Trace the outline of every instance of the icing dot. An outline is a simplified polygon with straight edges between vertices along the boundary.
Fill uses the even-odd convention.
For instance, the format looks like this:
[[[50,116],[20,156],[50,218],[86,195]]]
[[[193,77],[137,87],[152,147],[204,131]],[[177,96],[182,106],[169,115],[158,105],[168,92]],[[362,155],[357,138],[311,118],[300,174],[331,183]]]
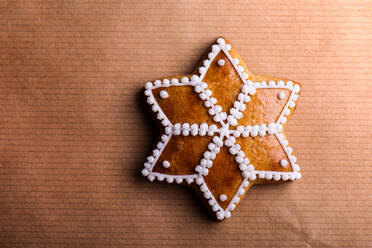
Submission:
[[[204,198],[209,199],[211,198],[211,194],[208,192],[206,192],[203,194]]]
[[[293,167],[293,171],[300,171],[300,167],[296,164],[294,164]]]
[[[284,159],[283,158],[280,162],[280,164],[283,168],[284,167],[288,166],[288,161]]]
[[[215,204],[212,206],[212,209],[215,213],[218,209],[218,206],[219,205]]]
[[[274,177],[275,182],[276,181],[280,180],[281,176],[280,174],[275,174]]]
[[[187,77],[183,77],[181,80],[182,83],[186,83],[189,82],[189,78]]]
[[[252,172],[249,176],[249,180],[253,181],[257,179],[257,176],[253,173]]]
[[[219,66],[224,66],[225,64],[225,60],[223,59],[219,59],[221,60],[217,60],[219,61],[217,62]]]
[[[153,86],[154,85],[150,82],[147,82],[145,85],[145,89],[151,89]]]
[[[177,85],[179,82],[180,81],[176,78],[172,78],[174,79],[171,79],[171,84],[173,85]]]
[[[191,78],[192,81],[198,81],[199,79],[200,78],[196,75],[193,75]]]
[[[297,84],[295,84],[294,87],[294,92],[297,93],[300,91],[300,86]]]
[[[278,98],[282,100],[285,98],[285,93],[284,92],[280,92],[278,95]]]
[[[222,38],[218,38],[217,41],[218,44],[225,45],[225,40]]]
[[[194,178],[188,177],[187,176],[186,180],[188,184],[192,184],[190,183],[194,182]]]
[[[242,188],[238,190],[238,193],[239,195],[243,195],[245,192],[244,188]]]
[[[225,218],[230,218],[231,216],[231,212],[230,211],[226,211],[225,214]]]
[[[202,87],[199,85],[195,85],[194,90],[196,93],[201,93],[202,91]]]
[[[149,171],[147,169],[143,169],[141,172],[143,176],[147,177],[149,175]]]
[[[275,86],[276,84],[276,82],[271,80],[270,82],[269,80],[269,86]]]
[[[279,82],[278,80],[278,86],[283,87],[284,87],[284,81],[280,80]]]
[[[219,197],[220,201],[224,202],[225,201],[227,200],[227,196],[225,194],[221,194]]]
[[[265,179],[270,180],[273,178],[273,174],[272,173],[268,173],[265,175]]]
[[[203,182],[203,178],[201,177],[197,177],[195,181],[198,185],[202,184]]]
[[[170,165],[169,161],[165,160],[165,162],[164,160],[162,164],[164,168],[169,168],[170,166]]]
[[[225,216],[224,217],[224,212],[220,211],[216,213],[217,219],[219,220],[223,220]]]
[[[213,46],[212,44],[212,52],[215,53],[219,52],[219,48],[220,49],[218,45],[214,44]]]
[[[167,91],[163,90],[161,92],[160,90],[159,96],[164,99],[169,97],[169,93],[168,95]]]
[[[155,177],[156,176],[150,175],[149,174],[148,178],[151,182],[154,181]],[[294,180],[294,179],[293,178],[293,180]]]
[[[282,180],[285,181],[286,181],[290,178],[289,177],[287,174],[283,174],[282,176]]]

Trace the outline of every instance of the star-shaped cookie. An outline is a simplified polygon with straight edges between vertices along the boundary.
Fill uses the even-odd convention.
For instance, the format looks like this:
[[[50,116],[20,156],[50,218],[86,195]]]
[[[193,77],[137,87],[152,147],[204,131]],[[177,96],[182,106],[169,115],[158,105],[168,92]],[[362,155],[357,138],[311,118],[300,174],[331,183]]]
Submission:
[[[296,82],[251,74],[233,47],[223,38],[219,38],[196,71],[190,75],[167,78],[146,83],[144,92],[147,97],[147,101],[164,130],[156,147],[145,163],[141,173],[151,181],[157,180],[172,183],[191,185],[201,194],[219,220],[228,218],[253,184],[276,182],[299,179],[301,177],[300,170],[284,132],[283,127],[295,109],[300,90],[300,84]]]

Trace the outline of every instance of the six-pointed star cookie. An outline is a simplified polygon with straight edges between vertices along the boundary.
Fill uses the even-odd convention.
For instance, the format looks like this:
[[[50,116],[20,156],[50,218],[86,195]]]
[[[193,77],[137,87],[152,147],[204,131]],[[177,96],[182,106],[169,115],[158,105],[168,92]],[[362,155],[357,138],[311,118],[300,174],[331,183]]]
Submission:
[[[296,163],[296,159],[284,133],[283,127],[295,108],[300,90],[300,84],[291,81],[256,75],[250,73],[235,50],[223,38],[219,38],[196,72],[188,76],[168,78],[146,83],[145,88],[148,103],[164,129],[157,147],[147,159],[141,173],[151,181],[156,179],[160,181],[191,184],[200,193],[220,220],[231,217],[231,211],[235,209],[249,188],[254,184],[300,179],[299,167]]]

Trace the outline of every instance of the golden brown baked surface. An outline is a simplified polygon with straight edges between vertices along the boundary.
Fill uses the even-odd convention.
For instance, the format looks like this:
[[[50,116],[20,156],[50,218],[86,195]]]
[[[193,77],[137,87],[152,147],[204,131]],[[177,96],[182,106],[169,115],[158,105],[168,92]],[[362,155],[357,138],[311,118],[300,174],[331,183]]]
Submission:
[[[147,85],[145,93],[148,97],[160,126],[164,126],[164,134],[153,155],[145,164],[143,174],[151,180],[157,179],[163,181],[193,184],[217,214],[218,219],[228,218],[237,205],[252,185],[258,183],[281,182],[300,178],[299,169],[283,129],[285,124],[294,111],[300,90],[300,83],[271,77],[253,75],[247,68],[233,47],[228,47],[228,41],[219,39],[219,46],[212,47],[212,52],[201,62],[202,66],[189,75],[169,78],[156,81]],[[207,134],[213,124],[215,131]],[[202,124],[207,131],[202,134]]]

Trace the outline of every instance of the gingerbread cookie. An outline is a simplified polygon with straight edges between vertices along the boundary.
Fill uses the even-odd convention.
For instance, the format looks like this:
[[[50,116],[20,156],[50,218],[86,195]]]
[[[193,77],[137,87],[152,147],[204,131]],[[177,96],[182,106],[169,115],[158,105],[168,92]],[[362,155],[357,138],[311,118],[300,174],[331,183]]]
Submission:
[[[172,183],[191,185],[201,194],[219,220],[228,218],[253,184],[277,182],[299,179],[301,175],[295,157],[284,132],[283,127],[293,112],[300,92],[300,84],[286,80],[251,74],[233,47],[224,38],[219,38],[196,71],[190,75],[168,78],[146,83],[144,92],[147,97],[147,101],[164,130],[156,147],[145,163],[141,173],[151,181],[157,180]]]

